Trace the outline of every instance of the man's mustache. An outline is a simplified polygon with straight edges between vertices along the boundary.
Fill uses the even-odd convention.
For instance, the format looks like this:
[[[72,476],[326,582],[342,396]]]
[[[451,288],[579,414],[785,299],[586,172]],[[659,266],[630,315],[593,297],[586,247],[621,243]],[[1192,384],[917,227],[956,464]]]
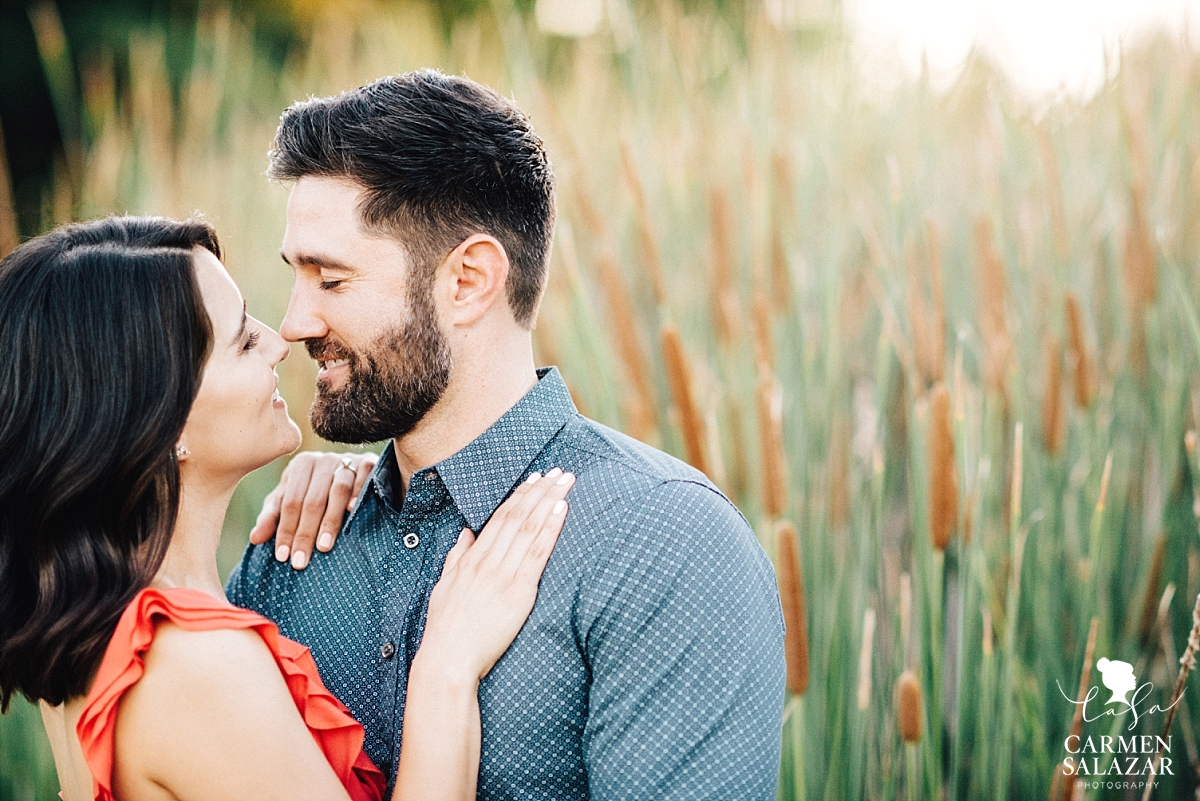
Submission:
[[[355,360],[355,354],[337,342],[326,337],[315,339],[307,339],[303,342],[310,357],[316,361],[330,361],[346,359],[352,362]]]

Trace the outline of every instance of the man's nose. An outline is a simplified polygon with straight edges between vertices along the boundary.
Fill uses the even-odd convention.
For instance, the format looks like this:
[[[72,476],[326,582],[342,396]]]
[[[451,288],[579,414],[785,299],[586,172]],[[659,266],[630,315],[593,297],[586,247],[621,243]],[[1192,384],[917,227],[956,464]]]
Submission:
[[[329,330],[311,293],[297,285],[293,290],[285,316],[281,324],[279,333],[289,342],[302,342],[306,340],[323,338],[328,334]]]

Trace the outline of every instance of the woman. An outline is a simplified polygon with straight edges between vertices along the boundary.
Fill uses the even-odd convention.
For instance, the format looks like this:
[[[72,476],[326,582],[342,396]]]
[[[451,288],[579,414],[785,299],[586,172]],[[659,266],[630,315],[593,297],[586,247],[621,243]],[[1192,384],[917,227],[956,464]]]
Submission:
[[[66,801],[89,799],[380,799],[384,778],[361,751],[363,730],[324,688],[306,649],[281,637],[271,622],[225,602],[215,557],[228,502],[241,477],[299,446],[300,434],[278,393],[275,367],[289,352],[278,334],[246,314],[243,300],[221,263],[218,239],[208,224],[152,218],[114,218],[62,228],[20,246],[0,263],[0,698],[5,707],[15,691],[40,700]],[[474,799],[479,753],[478,683],[512,641],[532,608],[539,578],[561,529],[573,476],[552,471],[523,485],[488,524],[477,541],[464,529],[430,599],[426,632],[411,672],[395,799]]]

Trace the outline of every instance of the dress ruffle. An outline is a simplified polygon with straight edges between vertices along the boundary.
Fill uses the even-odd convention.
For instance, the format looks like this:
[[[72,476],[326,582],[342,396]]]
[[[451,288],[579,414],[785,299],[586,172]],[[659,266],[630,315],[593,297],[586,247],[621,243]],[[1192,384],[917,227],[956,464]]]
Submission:
[[[76,729],[83,753],[93,778],[94,801],[115,801],[111,787],[117,706],[121,697],[144,673],[144,657],[153,640],[158,622],[166,619],[186,630],[255,629],[273,654],[297,708],[321,750],[353,801],[381,801],[386,785],[386,778],[362,751],[364,731],[342,703],[325,688],[308,648],[282,636],[275,624],[260,615],[228,604],[200,591],[180,588],[161,590],[149,588],[141,591],[123,612],[98,671]]]

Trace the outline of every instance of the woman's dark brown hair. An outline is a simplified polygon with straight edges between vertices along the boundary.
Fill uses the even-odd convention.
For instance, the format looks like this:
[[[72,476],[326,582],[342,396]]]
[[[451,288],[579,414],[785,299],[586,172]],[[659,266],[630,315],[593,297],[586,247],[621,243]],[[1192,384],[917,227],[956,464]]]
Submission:
[[[193,250],[198,245],[221,257],[217,235],[206,222],[136,217],[117,217],[63,227],[21,245],[0,262],[0,709],[6,709],[14,692],[55,705],[86,692],[122,611],[162,564],[178,509],[180,482],[175,446],[199,387],[213,335],[194,273]]]

